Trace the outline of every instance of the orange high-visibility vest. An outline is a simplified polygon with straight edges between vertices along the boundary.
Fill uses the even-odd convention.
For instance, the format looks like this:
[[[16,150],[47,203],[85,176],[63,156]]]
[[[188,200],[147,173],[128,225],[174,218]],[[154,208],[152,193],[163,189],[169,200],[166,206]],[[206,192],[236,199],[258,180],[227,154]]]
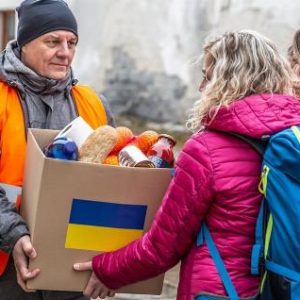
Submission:
[[[4,183],[18,186],[22,186],[23,182],[23,176],[26,151],[26,129],[24,115],[20,101],[21,101],[17,92],[16,89],[3,82],[0,81],[0,183]],[[72,93],[78,113],[94,130],[99,126],[107,124],[107,118],[104,106],[95,92],[87,86],[74,86],[72,89]],[[2,275],[6,267],[9,257],[6,253],[0,250],[0,275]]]

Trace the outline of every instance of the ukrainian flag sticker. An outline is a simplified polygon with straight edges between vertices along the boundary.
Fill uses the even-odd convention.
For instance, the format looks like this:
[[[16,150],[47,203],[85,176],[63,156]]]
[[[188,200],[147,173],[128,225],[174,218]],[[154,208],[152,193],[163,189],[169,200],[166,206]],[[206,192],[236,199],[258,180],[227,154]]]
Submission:
[[[120,248],[137,239],[143,235],[144,231],[144,226],[147,208],[147,205],[113,203],[107,202],[100,202],[88,200],[77,199],[73,199],[68,227],[67,232],[65,246],[67,248],[98,251],[105,252],[112,251]]]

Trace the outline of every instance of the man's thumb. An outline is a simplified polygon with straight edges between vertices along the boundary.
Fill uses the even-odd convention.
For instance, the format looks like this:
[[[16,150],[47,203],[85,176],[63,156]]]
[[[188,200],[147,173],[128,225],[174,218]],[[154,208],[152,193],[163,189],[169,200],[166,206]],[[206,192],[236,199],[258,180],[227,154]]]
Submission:
[[[30,258],[35,258],[37,254],[30,241],[26,241],[25,239],[22,244],[24,253]]]

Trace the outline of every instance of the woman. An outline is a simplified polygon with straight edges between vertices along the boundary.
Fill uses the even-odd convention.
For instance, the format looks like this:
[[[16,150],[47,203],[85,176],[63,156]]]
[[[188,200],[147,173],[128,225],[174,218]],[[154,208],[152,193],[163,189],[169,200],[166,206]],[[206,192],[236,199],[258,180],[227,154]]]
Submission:
[[[201,99],[195,103],[188,126],[196,132],[185,144],[177,161],[175,175],[168,189],[150,230],[142,238],[123,248],[114,252],[101,254],[94,257],[92,262],[75,264],[74,269],[79,270],[93,269],[93,273],[84,293],[88,295],[105,297],[110,289],[117,289],[125,285],[154,276],[166,271],[181,261],[181,268],[177,299],[183,300],[202,299],[229,299],[229,289],[225,288],[207,245],[207,240],[201,242],[199,231],[207,227],[225,265],[234,289],[240,299],[256,299],[259,287],[259,277],[250,274],[251,251],[254,241],[255,224],[261,201],[261,196],[258,191],[261,163],[261,157],[249,144],[229,133],[236,133],[259,139],[295,124],[300,124],[300,102],[292,96],[292,72],[286,61],[281,57],[273,43],[256,32],[241,31],[227,33],[206,44],[204,50],[203,80],[200,85]]]

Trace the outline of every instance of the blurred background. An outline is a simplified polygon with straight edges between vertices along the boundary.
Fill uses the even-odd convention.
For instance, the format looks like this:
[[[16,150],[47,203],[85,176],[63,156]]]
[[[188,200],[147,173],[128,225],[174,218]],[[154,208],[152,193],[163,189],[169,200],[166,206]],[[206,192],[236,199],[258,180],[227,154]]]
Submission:
[[[295,30],[300,28],[300,1],[276,0],[116,0],[66,0],[79,21],[79,41],[76,57],[73,65],[76,77],[83,83],[90,85],[99,93],[105,95],[117,120],[117,125],[129,126],[137,134],[146,128],[171,133],[178,139],[177,152],[189,135],[185,127],[187,111],[199,96],[198,88],[201,77],[201,64],[199,60],[205,37],[229,30],[248,29],[259,31],[276,42],[283,55],[285,55]],[[16,25],[15,7],[22,1],[19,0],[0,0],[0,50],[4,49],[7,41],[15,37]],[[163,295],[156,297],[125,295],[115,299],[175,299],[178,271],[178,266],[166,275]]]
[[[104,94],[109,101],[113,112],[121,123],[136,120],[135,126],[142,126],[145,122],[152,126],[163,126],[176,130],[183,130],[187,116],[187,110],[199,96],[198,87],[201,76],[199,59],[203,43],[207,36],[233,29],[251,29],[259,31],[274,40],[284,55],[292,37],[293,33],[300,25],[300,2],[283,0],[170,0],[66,0],[78,19],[79,27],[79,43],[74,64],[75,76],[83,83],[91,85],[100,93]],[[16,20],[14,10],[21,0],[0,0],[0,49],[4,48],[8,40],[14,38],[16,29]]]

